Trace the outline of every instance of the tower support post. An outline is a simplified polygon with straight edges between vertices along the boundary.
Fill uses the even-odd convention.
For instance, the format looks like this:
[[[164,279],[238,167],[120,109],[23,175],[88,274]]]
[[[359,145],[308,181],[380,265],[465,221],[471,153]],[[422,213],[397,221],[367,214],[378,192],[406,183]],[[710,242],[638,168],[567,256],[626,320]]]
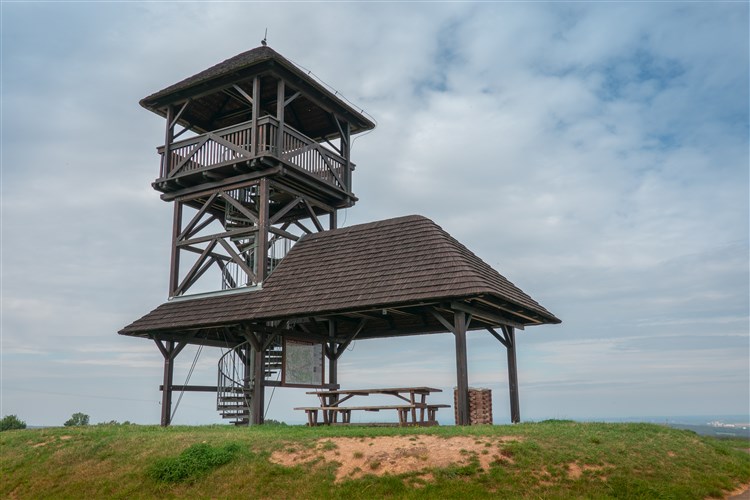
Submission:
[[[179,201],[174,202],[173,224],[171,249],[170,268],[169,297],[174,297],[177,293],[179,278],[180,252],[178,245],[177,245],[179,236],[182,230],[183,203]]]
[[[256,274],[257,283],[263,283],[268,273],[268,253],[269,213],[270,205],[268,179],[264,177],[260,179],[258,186],[259,194],[259,209],[256,258],[257,265]]]

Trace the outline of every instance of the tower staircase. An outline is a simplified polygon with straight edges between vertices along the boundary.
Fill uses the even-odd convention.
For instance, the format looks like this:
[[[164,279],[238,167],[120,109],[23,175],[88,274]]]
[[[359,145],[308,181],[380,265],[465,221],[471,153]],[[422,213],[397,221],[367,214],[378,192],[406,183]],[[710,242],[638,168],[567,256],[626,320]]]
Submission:
[[[217,409],[223,418],[230,419],[233,424],[238,426],[249,425],[251,415],[253,388],[254,390],[254,358],[250,342],[245,342],[228,351],[220,358],[218,365]],[[278,375],[282,367],[282,346],[280,340],[275,340],[266,349],[264,355],[265,379],[273,378]]]

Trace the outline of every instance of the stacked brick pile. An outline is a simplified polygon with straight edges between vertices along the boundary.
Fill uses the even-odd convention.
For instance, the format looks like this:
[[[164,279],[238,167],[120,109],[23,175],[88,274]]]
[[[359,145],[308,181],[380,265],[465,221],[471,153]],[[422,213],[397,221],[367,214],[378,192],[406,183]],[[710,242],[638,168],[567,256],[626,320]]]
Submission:
[[[491,390],[483,388],[469,388],[469,416],[470,425],[487,424],[492,424],[492,407]],[[454,410],[456,422],[458,420],[457,407],[458,409],[457,390],[454,390]]]

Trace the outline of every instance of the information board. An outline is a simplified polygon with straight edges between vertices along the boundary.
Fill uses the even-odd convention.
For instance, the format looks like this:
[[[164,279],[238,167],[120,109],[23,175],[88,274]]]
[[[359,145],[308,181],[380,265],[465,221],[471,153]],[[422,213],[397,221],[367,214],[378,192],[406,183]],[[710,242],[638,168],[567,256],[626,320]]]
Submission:
[[[283,358],[284,358],[282,378],[282,384],[286,386],[319,387],[323,385],[324,363],[323,344],[293,339],[286,338],[284,342]]]

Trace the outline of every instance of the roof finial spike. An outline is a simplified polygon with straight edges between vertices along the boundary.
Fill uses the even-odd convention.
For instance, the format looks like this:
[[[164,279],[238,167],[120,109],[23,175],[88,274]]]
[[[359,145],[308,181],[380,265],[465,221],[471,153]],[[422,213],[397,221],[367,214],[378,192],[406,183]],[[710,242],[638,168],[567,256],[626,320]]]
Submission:
[[[266,45],[267,47],[267,29],[266,27],[264,37],[261,41],[261,45],[265,47]]]

